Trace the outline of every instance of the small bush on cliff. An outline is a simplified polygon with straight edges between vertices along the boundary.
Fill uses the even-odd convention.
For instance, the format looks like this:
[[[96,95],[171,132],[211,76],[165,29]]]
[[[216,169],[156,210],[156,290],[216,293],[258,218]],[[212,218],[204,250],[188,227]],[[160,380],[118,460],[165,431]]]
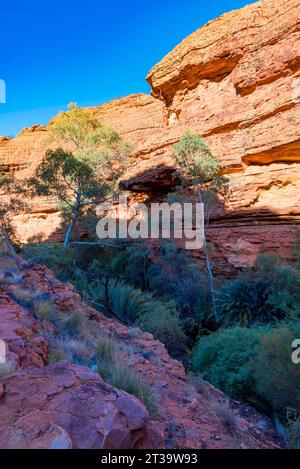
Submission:
[[[129,367],[121,364],[116,343],[110,337],[101,337],[96,344],[95,353],[95,359],[97,363],[99,374],[109,383],[115,387],[134,395],[143,402],[152,418],[157,417],[157,404],[158,400],[156,394],[148,383],[147,383],[133,370]]]
[[[39,299],[33,302],[33,313],[36,318],[41,321],[46,320],[51,322],[55,322],[59,319],[60,315],[60,313],[53,303],[48,299]]]
[[[158,397],[149,384],[144,381],[135,371],[126,366],[122,366],[112,366],[100,367],[99,371],[105,380],[113,386],[129,393],[135,396],[144,404],[152,418],[156,418],[158,413]]]
[[[237,422],[237,418],[236,414],[232,408],[231,408],[229,399],[225,400],[227,401],[219,402],[219,401],[214,403],[213,408],[214,411],[216,415],[221,421],[228,429],[234,429],[235,426],[236,428]]]
[[[118,361],[117,352],[117,348],[115,342],[111,338],[107,337],[102,337],[96,342],[95,353],[95,359],[99,366],[116,366]]]

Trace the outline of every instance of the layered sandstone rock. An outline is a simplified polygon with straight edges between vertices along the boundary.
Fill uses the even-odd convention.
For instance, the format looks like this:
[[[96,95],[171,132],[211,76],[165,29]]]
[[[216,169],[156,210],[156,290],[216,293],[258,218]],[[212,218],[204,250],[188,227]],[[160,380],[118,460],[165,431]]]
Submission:
[[[164,346],[149,333],[144,333],[137,328],[133,329],[106,317],[83,303],[70,285],[59,283],[48,269],[18,260],[18,286],[30,292],[35,291],[46,295],[66,316],[79,309],[84,313],[91,329],[97,330],[101,337],[111,337],[120,347],[119,365],[127,365],[152,387],[158,398],[157,420],[151,420],[144,406],[135,397],[105,383],[99,375],[88,368],[64,360],[48,366],[48,342],[55,333],[48,321],[41,322],[33,319],[31,312],[15,301],[12,285],[2,283],[0,290],[0,335],[7,342],[7,359],[14,364],[15,370],[0,378],[0,448],[162,448],[279,448],[282,444],[269,420],[250,407],[233,401],[229,402],[235,423],[230,430],[216,413],[217,403],[228,402],[226,396],[207,382],[200,393],[190,383],[180,362],[170,358]]]
[[[120,185],[124,189],[153,195],[166,192],[173,184],[171,175],[174,165],[172,158],[172,145],[177,142],[185,130],[189,129],[204,136],[216,157],[220,160],[223,170],[231,179],[231,192],[222,212],[213,216],[209,236],[214,241],[216,258],[223,258],[225,271],[251,263],[260,250],[276,250],[289,260],[293,260],[293,246],[298,230],[300,210],[299,194],[300,190],[299,171],[300,149],[300,101],[299,42],[300,0],[263,0],[226,14],[210,22],[187,38],[149,72],[147,79],[152,87],[152,95],[134,95],[116,100],[92,110],[104,122],[111,124],[125,138],[133,143],[136,162]],[[8,172],[15,171],[18,176],[30,175],[44,154],[46,128],[37,126],[23,132],[14,140],[0,139],[0,167]],[[45,238],[61,237],[59,214],[53,201],[41,199],[28,202],[28,207],[14,218],[14,226],[22,241],[40,234]]]

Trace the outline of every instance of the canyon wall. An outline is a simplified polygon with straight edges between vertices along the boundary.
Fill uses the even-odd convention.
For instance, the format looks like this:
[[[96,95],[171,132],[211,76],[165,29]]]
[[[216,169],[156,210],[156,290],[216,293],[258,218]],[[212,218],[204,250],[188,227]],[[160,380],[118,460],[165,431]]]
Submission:
[[[300,127],[300,0],[263,0],[226,14],[212,21],[189,36],[148,73],[147,79],[153,89],[151,95],[138,94],[115,100],[102,106],[91,109],[101,121],[109,123],[134,145],[135,163],[120,186],[125,190],[155,196],[168,190],[172,183],[171,174],[173,170],[172,147],[187,129],[200,134],[205,138],[215,156],[220,160],[223,173],[230,177],[230,193],[222,208],[213,215],[209,235],[215,246],[214,255],[218,260],[218,270],[228,272],[253,262],[259,251],[278,251],[286,260],[292,260],[294,255],[293,246],[298,234],[300,218]],[[43,156],[47,145],[47,127],[35,126],[21,132],[16,139],[0,138],[0,168],[9,174],[13,172],[20,178],[30,175]],[[33,237],[59,239],[60,216],[54,201],[45,199],[25,200],[23,209],[16,212],[13,222],[17,235],[23,242]]]

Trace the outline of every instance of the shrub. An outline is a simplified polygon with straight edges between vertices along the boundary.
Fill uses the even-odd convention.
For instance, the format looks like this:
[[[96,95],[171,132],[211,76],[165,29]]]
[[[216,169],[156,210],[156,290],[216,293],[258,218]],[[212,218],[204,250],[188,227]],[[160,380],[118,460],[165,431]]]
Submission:
[[[59,318],[60,313],[59,312],[55,306],[50,300],[46,299],[40,299],[33,302],[33,313],[36,318],[41,321],[48,320],[46,321],[54,322],[58,320]]]
[[[269,329],[261,338],[255,349],[255,355],[252,366],[253,366],[257,393],[271,404],[273,411],[279,413],[284,414],[287,407],[291,407],[300,411],[300,390],[298,384],[300,381],[300,365],[294,364],[291,357],[293,350],[291,346],[294,339],[300,339],[300,321],[281,324],[279,327]]]
[[[296,270],[289,266],[282,264],[279,257],[274,254],[263,254],[258,256],[254,268],[245,270],[237,279],[227,281],[222,289],[218,293],[218,303],[220,312],[225,326],[236,324],[247,326],[256,323],[267,323],[286,318],[298,314],[300,310],[300,275]]]
[[[100,373],[108,383],[115,387],[125,391],[135,396],[144,404],[152,418],[157,418],[158,408],[157,396],[154,392],[149,384],[145,382],[142,378],[138,376],[136,372],[126,366],[120,366],[109,366],[100,368]]]
[[[145,293],[128,285],[121,281],[113,279],[108,282],[107,286],[98,284],[92,291],[92,293],[97,302],[106,305],[107,311],[128,322],[135,323],[144,330],[152,333],[158,339],[165,343],[167,347],[175,352],[184,347],[185,336],[179,322],[179,313],[174,302],[168,301],[160,301],[156,299],[149,293]]]
[[[227,329],[222,329],[206,337],[201,337],[194,350],[192,364],[194,372],[199,373],[208,381],[218,388],[225,392],[230,398],[246,401],[253,400],[255,385],[251,361],[255,354],[254,350],[254,346],[258,344],[263,328],[250,329],[238,327]]]
[[[284,322],[274,326],[261,326],[253,328],[246,328],[236,327],[228,329],[221,329],[207,337],[201,338],[194,350],[192,365],[195,372],[201,374],[204,378],[223,391],[231,398],[249,402],[262,410],[279,415],[281,419],[285,416],[288,406],[300,413],[300,392],[297,384],[300,379],[300,366],[293,363],[291,357],[293,350],[291,345],[294,339],[300,338],[300,320],[292,322]]]
[[[66,360],[66,358],[67,358],[65,354],[62,350],[56,349],[57,350],[52,350],[49,352],[48,359],[48,364],[50,364],[55,363],[59,361]]]
[[[57,244],[44,243],[42,244],[33,244],[28,246],[23,250],[23,254],[26,259],[32,260],[40,264],[45,265],[52,270],[58,278],[62,281],[67,281],[71,279],[73,274],[76,267],[76,262],[74,256],[74,249],[70,247],[65,249],[61,244],[57,243]]]
[[[25,308],[30,308],[32,305],[33,299],[34,299],[36,295],[34,292],[24,288],[20,286],[15,285],[10,288],[9,292],[14,300],[18,303]]]
[[[174,302],[171,301],[167,302],[157,302],[152,305],[154,307],[136,321],[136,322],[142,329],[153,334],[154,337],[162,342],[172,354],[176,354],[182,352],[185,347],[186,337],[180,324],[179,313]]]
[[[115,342],[111,339],[107,337],[104,337],[99,340],[98,341],[95,348],[95,358],[97,363],[101,366],[101,364],[105,366],[109,365],[114,366],[117,364],[117,348]]]
[[[9,256],[10,254],[10,250],[8,246],[2,238],[0,238],[0,256]]]
[[[214,403],[213,405],[213,409],[216,415],[221,421],[228,429],[233,429],[236,425],[237,421],[237,417],[234,411],[230,406],[230,402],[228,399],[220,403],[219,401]]]
[[[219,166],[218,160],[214,157],[205,141],[200,135],[191,133],[190,131],[186,131],[182,138],[180,140],[178,144],[174,145],[175,155],[176,160],[185,176],[193,177],[198,179],[203,183],[212,179],[214,175],[218,172]]]
[[[131,285],[137,288],[149,290],[155,298],[161,297],[174,300],[180,309],[182,318],[192,321],[193,317],[198,324],[199,322],[199,311],[208,311],[209,307],[209,295],[206,277],[200,270],[197,264],[189,259],[185,251],[181,250],[172,241],[165,241],[160,244],[153,253],[144,243],[136,243],[114,257],[111,263],[111,273],[116,276],[121,274],[122,278]]]
[[[62,340],[58,346],[63,352],[63,353],[69,361],[78,364],[83,364],[87,362],[91,355],[91,351],[87,344],[82,340],[71,338],[66,338]]]
[[[73,338],[79,337],[83,335],[85,335],[84,327],[87,320],[86,316],[80,311],[75,311],[75,312],[69,315],[62,319],[60,326],[60,331],[61,335]]]

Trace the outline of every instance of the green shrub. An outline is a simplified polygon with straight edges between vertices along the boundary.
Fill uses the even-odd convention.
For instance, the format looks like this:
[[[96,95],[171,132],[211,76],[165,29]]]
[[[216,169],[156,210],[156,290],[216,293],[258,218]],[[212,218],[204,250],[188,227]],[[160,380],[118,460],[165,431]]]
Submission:
[[[249,329],[238,327],[227,329],[222,329],[206,337],[201,337],[194,350],[192,364],[194,372],[201,374],[204,379],[223,391],[231,398],[246,401],[252,400],[254,396],[255,384],[251,362],[255,354],[254,350],[254,346],[258,344],[262,332],[262,328]]]
[[[300,419],[298,419],[298,420],[289,424],[283,431],[283,435],[288,448],[295,449],[300,449]]]
[[[115,387],[135,396],[144,404],[152,418],[156,418],[158,411],[158,400],[156,395],[149,384],[144,381],[135,371],[126,366],[118,366],[113,365],[100,368],[99,371],[106,381]]]
[[[33,313],[36,318],[41,321],[48,320],[46,321],[54,322],[58,320],[60,315],[60,313],[57,309],[56,307],[50,300],[46,299],[40,299],[33,302]]]
[[[60,334],[68,337],[75,338],[84,335],[85,324],[88,320],[86,316],[80,311],[76,311],[73,313],[68,315],[63,318],[60,324]]]
[[[175,155],[174,155],[177,162],[180,167],[183,174],[198,179],[202,182],[210,181],[218,171],[219,167],[219,162],[212,154],[204,139],[199,134],[194,134],[187,130],[178,143],[174,145]]]
[[[257,258],[254,268],[246,269],[238,278],[226,282],[224,286],[218,293],[217,301],[224,325],[227,326],[238,324],[245,326],[252,325],[256,323],[268,323],[288,318],[288,317],[298,315],[300,310],[300,274],[296,270],[289,266],[282,264],[280,258],[274,254],[261,254]]]
[[[300,389],[298,384],[300,381],[300,364],[294,364],[291,357],[293,350],[291,345],[294,339],[300,339],[300,321],[283,323],[278,327],[269,329],[261,338],[255,349],[255,356],[253,360],[254,377],[256,384],[256,391],[261,397],[270,403],[274,412],[284,414],[288,406],[296,409],[300,413]]]
[[[232,429],[236,426],[237,422],[237,418],[236,414],[232,408],[230,406],[230,401],[227,399],[226,401],[220,402],[218,401],[213,404],[213,409],[216,415],[221,421],[228,429]]]
[[[107,287],[103,285],[98,284],[95,288],[90,290],[98,304],[103,304],[107,309],[107,311],[123,319],[127,322],[136,324],[144,330],[152,333],[158,339],[165,343],[168,348],[175,352],[184,347],[185,337],[179,321],[179,313],[174,302],[170,301],[161,301],[154,299],[152,295],[141,291],[130,286],[119,280],[113,279],[108,282]]]
[[[136,322],[142,330],[152,333],[154,337],[162,342],[172,354],[176,354],[182,352],[185,347],[186,337],[180,323],[178,310],[175,303],[171,301],[167,302],[161,302],[157,301],[152,305],[152,309],[138,319]]]
[[[66,360],[66,358],[67,358],[65,354],[62,350],[56,349],[57,350],[52,350],[49,352],[48,359],[48,364],[50,364],[55,363],[59,361]]]
[[[221,329],[207,337],[201,338],[194,350],[192,364],[193,370],[232,398],[248,402],[269,413],[274,413],[284,418],[288,407],[295,409],[300,413],[300,393],[298,383],[300,379],[300,365],[292,363],[292,340],[300,338],[300,320],[280,323],[275,326],[261,326],[250,328],[237,327],[226,329]]]
[[[59,348],[70,362],[78,364],[85,364],[88,362],[91,355],[91,351],[90,347],[86,344],[84,340],[77,339],[73,338],[66,338],[61,340],[58,346]]]
[[[96,345],[95,350],[95,358],[97,363],[101,366],[101,364],[105,366],[109,365],[114,366],[117,364],[117,348],[115,342],[111,339],[107,337],[101,337],[103,338],[99,339]]]
[[[21,286],[15,285],[9,289],[9,292],[13,299],[18,303],[25,308],[30,308],[36,295],[36,293],[27,289],[26,289]]]
[[[61,244],[57,243],[57,244],[44,243],[42,244],[32,244],[26,247],[23,251],[23,256],[27,259],[32,260],[38,263],[46,266],[51,269],[60,280],[65,281],[69,281],[72,277],[76,267],[76,261],[74,257],[74,249],[70,247],[64,248]]]

